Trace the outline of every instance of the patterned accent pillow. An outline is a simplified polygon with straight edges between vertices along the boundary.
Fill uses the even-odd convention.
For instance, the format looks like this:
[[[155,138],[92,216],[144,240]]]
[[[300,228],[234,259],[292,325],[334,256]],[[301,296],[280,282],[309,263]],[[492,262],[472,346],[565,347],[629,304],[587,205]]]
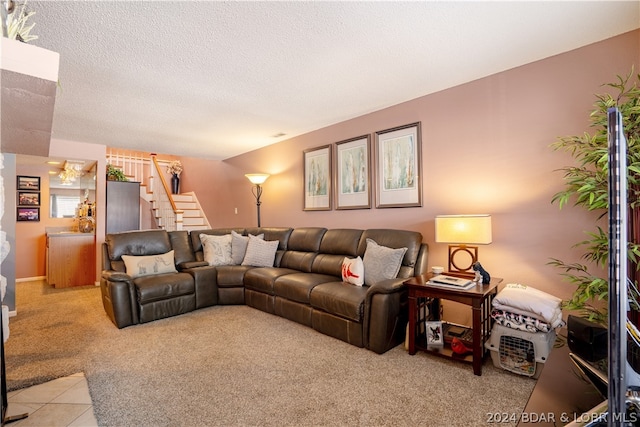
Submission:
[[[363,260],[365,275],[365,284],[371,286],[383,280],[396,278],[401,266],[402,260],[407,250],[407,247],[395,249],[379,245],[372,239],[366,238],[367,245]]]
[[[200,234],[200,239],[203,246],[203,256],[205,261],[211,266],[228,265],[232,265],[232,238],[231,234],[221,236],[217,236],[204,234]]]
[[[232,230],[231,234],[232,238],[232,242],[231,246],[232,250],[232,263],[235,265],[240,265],[244,259],[247,247],[249,240],[249,236],[244,236]],[[264,234],[259,234],[257,237],[260,239],[264,239]]]
[[[345,257],[342,264],[342,281],[359,286],[362,286],[364,283],[364,265],[361,257],[359,255],[357,258],[351,259]]]
[[[246,265],[258,267],[271,267],[274,265],[275,257],[279,243],[279,240],[271,241],[265,241],[255,236],[250,235],[245,256],[241,265]]]
[[[122,255],[122,259],[125,264],[125,270],[127,274],[133,278],[156,274],[169,273],[176,273],[174,258],[174,251],[172,250],[164,254],[144,256],[138,256]]]

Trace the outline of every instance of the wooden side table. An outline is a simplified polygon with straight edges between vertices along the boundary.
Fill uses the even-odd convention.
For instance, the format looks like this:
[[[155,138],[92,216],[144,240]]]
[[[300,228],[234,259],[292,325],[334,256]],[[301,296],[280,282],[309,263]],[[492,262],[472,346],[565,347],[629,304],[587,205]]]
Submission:
[[[500,278],[492,278],[489,285],[477,285],[467,290],[438,286],[433,286],[426,284],[433,275],[427,274],[414,277],[404,282],[409,292],[409,320],[408,343],[409,354],[414,355],[419,350],[445,357],[463,361],[472,364],[475,375],[481,375],[483,361],[485,353],[484,345],[490,333],[493,322],[491,316],[491,303],[498,290],[498,285],[504,280]],[[472,354],[464,356],[459,356],[446,345],[441,349],[427,349],[426,337],[418,333],[421,329],[419,324],[427,320],[440,320],[439,300],[449,300],[470,306],[472,310]],[[426,301],[432,301],[436,303],[430,305],[438,309],[430,309],[428,314],[422,307]]]

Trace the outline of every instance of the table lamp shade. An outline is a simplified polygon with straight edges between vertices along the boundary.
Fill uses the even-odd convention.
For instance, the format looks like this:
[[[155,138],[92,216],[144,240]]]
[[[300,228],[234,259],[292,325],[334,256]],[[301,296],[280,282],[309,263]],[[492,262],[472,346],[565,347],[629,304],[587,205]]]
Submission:
[[[435,219],[435,241],[439,243],[478,244],[490,244],[492,241],[491,216],[486,213],[481,215],[438,215]]]

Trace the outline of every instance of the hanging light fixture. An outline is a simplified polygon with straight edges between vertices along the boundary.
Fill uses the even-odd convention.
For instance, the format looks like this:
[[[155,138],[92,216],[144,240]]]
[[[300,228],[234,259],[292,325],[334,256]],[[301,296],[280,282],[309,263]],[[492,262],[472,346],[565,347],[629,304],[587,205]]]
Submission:
[[[84,163],[83,161],[72,161],[66,160],[63,169],[58,175],[61,180],[61,185],[72,185],[76,179],[80,177],[84,174],[82,170]]]

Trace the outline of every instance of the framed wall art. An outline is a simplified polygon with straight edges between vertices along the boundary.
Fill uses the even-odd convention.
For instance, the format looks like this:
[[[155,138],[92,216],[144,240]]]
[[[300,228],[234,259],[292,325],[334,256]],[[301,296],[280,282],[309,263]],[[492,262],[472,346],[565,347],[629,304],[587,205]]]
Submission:
[[[40,206],[40,192],[30,192],[18,191],[18,206]]]
[[[380,208],[395,207],[417,207],[422,206],[421,161],[421,124],[415,123],[377,132],[375,136],[376,168],[376,207]]]
[[[370,160],[371,144],[371,136],[365,135],[336,143],[335,155],[336,163],[335,185],[336,201],[336,209],[364,209],[371,208]]]
[[[17,190],[40,191],[40,177],[34,176],[17,176]]]
[[[28,221],[35,222],[40,221],[40,209],[36,207],[17,207],[17,221]]]
[[[323,210],[331,210],[331,191],[332,187],[331,152],[331,144],[303,151],[304,179],[304,211]]]

